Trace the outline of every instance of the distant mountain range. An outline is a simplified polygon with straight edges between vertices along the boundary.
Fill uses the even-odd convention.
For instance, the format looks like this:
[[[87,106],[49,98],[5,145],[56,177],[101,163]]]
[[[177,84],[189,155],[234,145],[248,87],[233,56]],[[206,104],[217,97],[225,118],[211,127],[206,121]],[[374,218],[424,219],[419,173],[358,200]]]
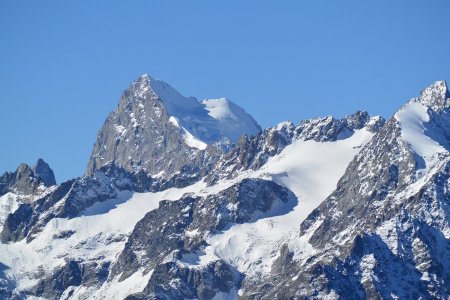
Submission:
[[[388,120],[360,111],[340,119],[326,117],[301,121],[298,125],[286,121],[263,131],[255,120],[241,108],[225,98],[200,100],[183,96],[165,82],[142,74],[121,96],[117,109],[110,113],[99,132],[84,175],[57,185],[52,169],[41,158],[33,168],[21,163],[15,172],[6,172],[0,178],[0,299],[345,299],[450,299],[450,94],[445,81],[437,81],[403,106]]]

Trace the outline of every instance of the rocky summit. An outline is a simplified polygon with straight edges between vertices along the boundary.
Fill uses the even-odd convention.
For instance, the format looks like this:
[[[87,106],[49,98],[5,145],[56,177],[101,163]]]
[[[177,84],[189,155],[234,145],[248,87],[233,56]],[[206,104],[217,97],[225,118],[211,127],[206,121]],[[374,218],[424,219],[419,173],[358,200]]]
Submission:
[[[284,122],[263,130],[249,114],[226,98],[200,100],[183,96],[168,84],[143,74],[122,93],[117,109],[110,113],[99,132],[84,176],[57,184],[51,167],[41,159],[32,167],[22,163],[14,172],[6,172],[0,178],[0,299],[450,299],[450,93],[445,81],[437,81],[406,103],[389,119],[359,111],[339,119],[330,116],[301,121],[297,124]]]

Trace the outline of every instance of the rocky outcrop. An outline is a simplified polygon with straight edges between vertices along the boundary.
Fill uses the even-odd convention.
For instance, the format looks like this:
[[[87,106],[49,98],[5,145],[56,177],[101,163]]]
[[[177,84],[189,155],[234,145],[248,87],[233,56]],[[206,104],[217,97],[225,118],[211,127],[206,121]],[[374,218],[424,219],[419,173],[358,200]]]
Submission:
[[[175,262],[168,262],[157,266],[153,272],[150,281],[142,293],[131,295],[126,298],[127,300],[140,299],[199,299],[214,299],[223,296],[230,298],[238,297],[236,287],[238,287],[241,281],[242,275],[231,266],[221,260],[210,263],[205,267],[199,269],[186,267]]]
[[[42,159],[38,159],[38,160],[32,169],[36,177],[41,180],[46,187],[56,185],[55,175],[54,175],[53,171],[47,163]]]
[[[49,276],[43,279],[31,289],[24,292],[24,295],[42,297],[46,299],[61,299],[63,295],[65,299],[70,299],[73,293],[69,289],[82,285],[87,287],[100,285],[107,280],[109,264],[99,264],[95,262],[87,262],[67,261],[65,265],[57,269]]]
[[[33,168],[29,167],[28,165],[23,163],[19,165],[15,172],[7,172],[0,176],[0,196],[10,192],[21,195],[28,196],[35,195],[47,187],[52,186],[56,184],[55,178],[52,170],[46,162],[41,159],[39,159]]]

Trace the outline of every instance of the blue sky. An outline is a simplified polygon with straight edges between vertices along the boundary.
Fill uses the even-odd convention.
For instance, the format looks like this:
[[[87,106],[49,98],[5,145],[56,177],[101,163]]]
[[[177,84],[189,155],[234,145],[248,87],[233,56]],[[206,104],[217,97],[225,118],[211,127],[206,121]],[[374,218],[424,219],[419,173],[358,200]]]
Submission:
[[[139,74],[148,73],[169,83],[185,95],[200,98],[227,97],[251,113],[263,127],[272,126],[281,121],[290,120],[296,123],[305,118],[329,115],[341,117],[359,109],[389,117],[406,101],[432,82],[442,79],[450,80],[450,0],[412,1],[159,1],[87,1],[0,1],[0,126],[2,133],[0,152],[0,173],[15,169],[21,161],[32,164],[40,157],[48,161],[55,171],[58,182],[83,174],[97,133],[108,113],[116,107],[121,93]]]

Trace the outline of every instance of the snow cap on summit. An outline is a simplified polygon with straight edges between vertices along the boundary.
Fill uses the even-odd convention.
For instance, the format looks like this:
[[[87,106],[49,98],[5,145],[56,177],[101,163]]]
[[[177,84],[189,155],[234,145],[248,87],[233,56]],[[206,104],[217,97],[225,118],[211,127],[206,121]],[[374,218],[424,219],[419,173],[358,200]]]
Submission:
[[[149,79],[151,76],[149,74],[145,73],[141,75],[140,75],[138,80],[143,79]]]
[[[212,99],[207,99],[200,101],[194,97],[186,97],[181,94],[169,84],[162,80],[154,78],[148,74],[143,74],[131,85],[137,88],[136,95],[141,96],[144,100],[148,92],[153,95],[161,101],[169,116],[173,116],[178,120],[179,124],[197,138],[207,144],[211,144],[220,141],[224,138],[229,139],[232,143],[237,142],[240,136],[246,134],[251,135],[255,135],[261,131],[261,128],[255,120],[243,109],[228,99],[224,98]]]

